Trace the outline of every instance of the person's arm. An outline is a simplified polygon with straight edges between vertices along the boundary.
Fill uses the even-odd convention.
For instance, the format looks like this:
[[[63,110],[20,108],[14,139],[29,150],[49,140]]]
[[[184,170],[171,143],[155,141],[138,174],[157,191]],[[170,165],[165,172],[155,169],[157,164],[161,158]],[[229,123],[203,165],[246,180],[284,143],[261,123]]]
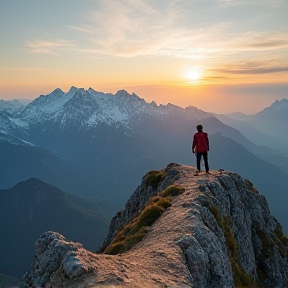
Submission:
[[[208,133],[206,133],[206,139],[207,151],[209,151],[209,142]]]
[[[192,150],[193,155],[195,153],[196,141],[196,137],[194,134],[193,138],[192,149]]]

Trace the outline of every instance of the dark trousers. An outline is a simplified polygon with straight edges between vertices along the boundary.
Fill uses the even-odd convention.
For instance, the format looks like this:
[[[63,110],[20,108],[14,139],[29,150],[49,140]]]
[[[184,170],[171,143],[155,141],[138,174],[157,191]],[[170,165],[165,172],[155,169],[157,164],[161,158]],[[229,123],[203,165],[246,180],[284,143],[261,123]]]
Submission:
[[[203,155],[205,167],[206,172],[209,172],[208,157],[208,153],[206,152],[197,152],[196,156],[197,158],[197,168],[200,172],[201,168],[200,170],[201,166],[200,168],[201,156]]]

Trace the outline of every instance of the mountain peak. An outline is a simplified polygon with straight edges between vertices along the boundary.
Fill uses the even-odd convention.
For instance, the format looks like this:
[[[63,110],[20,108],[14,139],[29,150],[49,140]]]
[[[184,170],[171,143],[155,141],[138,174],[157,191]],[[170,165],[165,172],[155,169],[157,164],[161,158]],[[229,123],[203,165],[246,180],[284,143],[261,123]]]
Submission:
[[[68,93],[73,94],[78,90],[78,88],[74,86],[71,86],[71,87],[68,92]]]
[[[57,88],[53,90],[50,94],[60,93],[58,92],[63,93],[64,93],[62,89],[61,88]]]
[[[127,91],[123,89],[118,91],[117,92],[115,95],[115,96],[120,97],[131,97],[132,95],[127,92]]]
[[[277,100],[273,103],[272,104],[270,107],[273,108],[279,109],[277,108],[283,109],[285,106],[285,108],[288,107],[288,99],[284,99],[280,100]]]
[[[260,119],[265,120],[265,117],[269,117],[272,118],[268,120],[272,121],[270,120],[274,121],[275,119],[279,122],[283,122],[284,119],[285,123],[288,116],[288,99],[284,99],[280,100],[276,100],[271,106],[267,107],[261,111],[254,115],[257,117],[263,117]]]
[[[1,269],[1,273],[19,278],[25,273],[30,265],[34,253],[33,244],[38,237],[45,231],[52,230],[59,231],[74,241],[80,241],[86,248],[94,250],[98,247],[94,242],[102,239],[106,231],[98,209],[98,204],[93,201],[88,201],[69,194],[52,185],[43,182],[36,178],[31,178],[22,182],[9,189],[0,189],[0,212],[1,242],[0,250],[1,260],[0,265]],[[0,287],[11,287],[13,286],[3,284],[1,280]],[[14,257],[17,257],[17,266],[15,263]],[[2,280],[1,274],[0,279]]]
[[[15,185],[11,188],[11,191],[19,191],[19,193],[24,193],[28,192],[34,194],[38,194],[43,192],[44,191],[47,195],[50,194],[50,196],[53,194],[62,194],[62,191],[56,187],[53,186],[35,177],[32,177],[28,179],[20,182]],[[50,191],[47,194],[46,192]]]
[[[87,287],[89,283],[105,285],[127,287],[203,287],[207,288],[218,287],[238,287],[247,286],[251,287],[257,283],[264,287],[285,287],[288,282],[288,265],[287,261],[288,241],[276,219],[270,214],[267,202],[254,187],[250,181],[244,179],[238,174],[222,170],[212,171],[210,175],[202,174],[194,176],[196,168],[172,163],[160,171],[151,171],[144,176],[141,183],[127,202],[124,209],[118,212],[112,219],[108,235],[101,249],[104,253],[121,254],[108,257],[101,254],[93,254],[70,242],[60,235],[51,232],[42,235],[36,244],[37,253],[30,272],[25,277],[27,284],[32,279],[37,282],[45,279],[56,286],[61,282],[62,287],[68,287],[81,276],[81,282],[77,282],[77,288]],[[62,248],[59,257],[55,257],[55,250]],[[46,256],[53,255],[53,259]]]

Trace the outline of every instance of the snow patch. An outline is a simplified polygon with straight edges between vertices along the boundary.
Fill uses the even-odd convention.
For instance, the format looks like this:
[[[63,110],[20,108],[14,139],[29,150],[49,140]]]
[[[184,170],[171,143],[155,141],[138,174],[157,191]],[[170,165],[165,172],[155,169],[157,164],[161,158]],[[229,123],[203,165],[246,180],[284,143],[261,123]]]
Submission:
[[[43,109],[43,112],[49,113],[47,114],[53,113],[57,111],[66,103],[72,98],[75,93],[76,93],[77,89],[76,87],[71,87],[71,88],[68,93],[65,94],[61,97],[50,103],[45,106],[45,109]]]
[[[13,123],[17,126],[23,128],[29,128],[29,125],[24,121],[18,118],[9,118],[11,121]]]

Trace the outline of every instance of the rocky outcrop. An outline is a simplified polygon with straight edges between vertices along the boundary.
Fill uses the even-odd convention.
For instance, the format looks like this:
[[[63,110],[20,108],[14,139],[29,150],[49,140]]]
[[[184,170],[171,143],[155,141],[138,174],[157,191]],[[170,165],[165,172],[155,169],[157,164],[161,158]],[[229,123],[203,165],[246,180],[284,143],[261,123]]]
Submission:
[[[191,207],[191,213],[195,222],[191,231],[191,235],[185,235],[177,242],[184,252],[188,267],[191,273],[195,287],[235,287],[249,286],[255,283],[260,283],[264,287],[287,287],[288,281],[288,263],[287,259],[288,245],[288,238],[283,234],[280,224],[270,213],[266,200],[253,186],[249,181],[242,178],[237,174],[223,171],[212,180],[199,180],[199,191],[202,192],[195,200]]]
[[[86,261],[86,251],[80,243],[75,243],[67,241],[63,236],[55,232],[50,231],[41,235],[35,245],[35,258],[33,262],[31,271],[27,273],[23,276],[23,279],[29,287],[33,287],[46,284],[54,281],[61,277],[69,279],[72,279],[80,277],[85,274],[95,271],[95,268]]]
[[[121,235],[137,229],[147,234],[133,237],[137,240],[131,250],[119,255],[92,254],[76,244],[66,241],[62,235],[49,232],[41,236],[36,245],[36,257],[31,271],[24,277],[31,288],[33,281],[51,282],[54,287],[113,287],[117,285],[121,287],[187,287],[206,288],[263,287],[267,288],[288,287],[288,238],[283,234],[280,223],[271,215],[266,199],[253,187],[252,183],[237,174],[227,171],[213,171],[208,175],[194,176],[195,168],[176,164],[169,164],[163,171],[151,171],[144,176],[140,185],[135,191],[125,206],[112,220],[108,235],[99,251],[108,251],[117,238],[119,242],[124,241]],[[172,184],[184,189],[184,193],[166,196],[165,201],[171,201],[159,218],[143,230],[137,226],[141,221],[134,220],[153,216],[147,212],[147,206],[163,199],[163,191],[167,191]]]

